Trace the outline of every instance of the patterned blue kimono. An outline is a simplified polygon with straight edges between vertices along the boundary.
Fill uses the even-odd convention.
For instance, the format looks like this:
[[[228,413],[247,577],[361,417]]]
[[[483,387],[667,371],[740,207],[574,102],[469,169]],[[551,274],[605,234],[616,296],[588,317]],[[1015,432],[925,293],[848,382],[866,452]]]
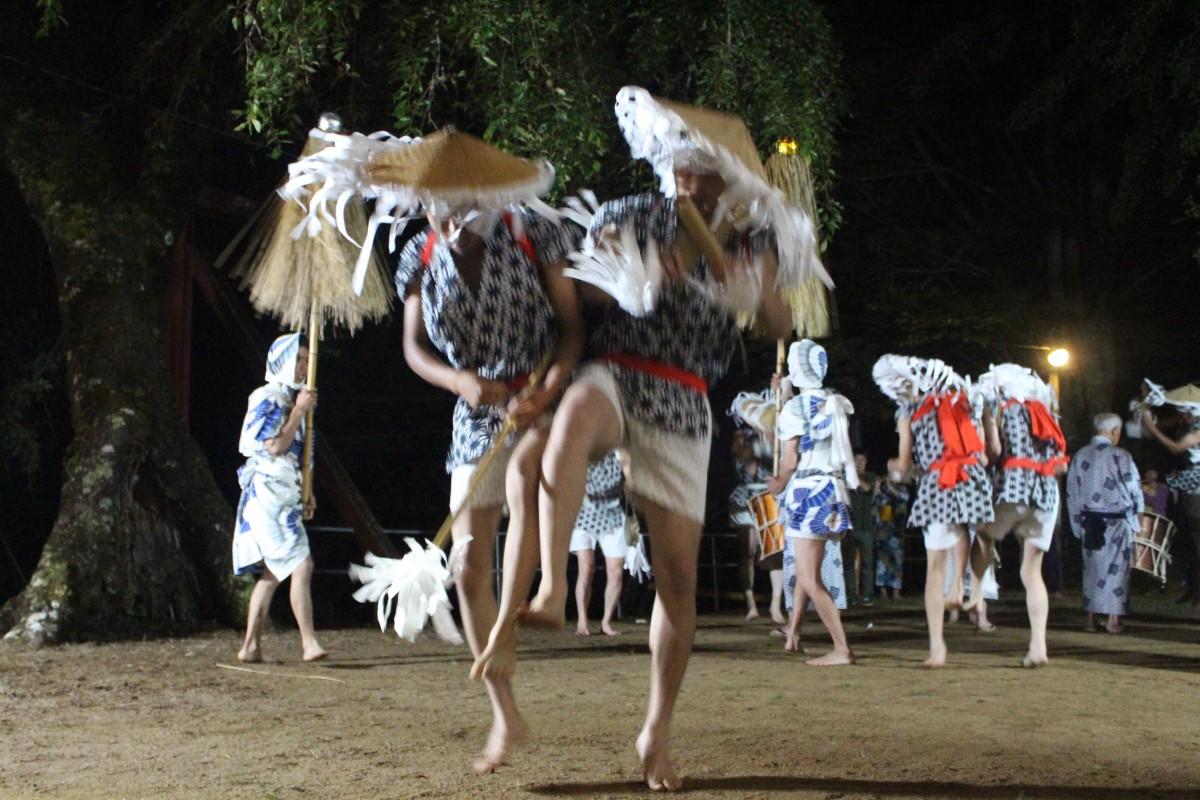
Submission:
[[[1090,443],[1076,453],[1068,472],[1067,493],[1070,522],[1074,535],[1083,541],[1083,606],[1090,613],[1123,615],[1128,612],[1128,593],[1133,537],[1138,528],[1138,515],[1145,509],[1138,471],[1129,453],[1102,436],[1095,436]]]

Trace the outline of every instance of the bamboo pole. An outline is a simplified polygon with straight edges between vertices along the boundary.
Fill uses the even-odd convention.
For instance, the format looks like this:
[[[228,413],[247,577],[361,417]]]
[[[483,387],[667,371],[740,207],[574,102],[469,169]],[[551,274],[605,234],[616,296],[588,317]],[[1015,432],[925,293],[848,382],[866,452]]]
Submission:
[[[692,241],[698,246],[708,262],[714,278],[719,282],[724,281],[726,272],[725,252],[690,197],[680,196],[676,200],[677,215]]]
[[[302,467],[302,502],[307,505],[313,497],[313,479],[312,472],[314,433],[315,410],[311,409],[307,412]],[[311,391],[317,389],[317,368],[320,331],[320,311],[316,303],[313,303],[310,312],[308,331],[309,356],[307,366],[306,388]]]

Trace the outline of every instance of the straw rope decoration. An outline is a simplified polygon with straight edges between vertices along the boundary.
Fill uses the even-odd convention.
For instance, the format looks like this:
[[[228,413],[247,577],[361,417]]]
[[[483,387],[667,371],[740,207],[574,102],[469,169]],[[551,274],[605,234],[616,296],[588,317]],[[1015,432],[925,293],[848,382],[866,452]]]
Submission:
[[[768,179],[772,185],[780,189],[789,203],[803,210],[812,222],[815,234],[819,242],[820,231],[811,171],[807,159],[796,153],[796,142],[783,138],[777,145],[776,152],[769,157],[765,166]],[[833,331],[828,292],[824,283],[818,277],[812,276],[802,282],[798,288],[781,287],[780,295],[792,310],[795,331],[801,338],[817,338],[829,335]]]

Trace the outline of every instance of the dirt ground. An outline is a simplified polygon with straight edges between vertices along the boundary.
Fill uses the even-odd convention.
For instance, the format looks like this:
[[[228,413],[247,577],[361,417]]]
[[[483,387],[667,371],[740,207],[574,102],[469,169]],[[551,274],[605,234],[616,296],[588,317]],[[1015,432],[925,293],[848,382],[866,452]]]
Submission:
[[[298,637],[287,631],[268,636],[266,675],[221,668],[235,663],[236,632],[220,631],[179,639],[45,649],[0,648],[0,798],[328,798],[644,796],[632,744],[644,710],[648,664],[645,626],[630,622],[621,637],[581,640],[568,633],[527,635],[516,687],[535,736],[500,773],[477,778],[467,766],[486,734],[489,710],[482,689],[466,680],[468,652],[425,639],[414,646],[370,628],[324,631],[322,639],[334,657],[316,666],[298,662]],[[1136,615],[1126,636],[1083,633],[1076,599],[1057,604],[1051,616],[1050,667],[1032,672],[1016,667],[1025,645],[1022,604],[1018,595],[994,609],[998,632],[981,636],[963,622],[949,629],[950,665],[940,673],[919,669],[926,643],[918,600],[906,600],[848,612],[845,619],[861,664],[848,668],[809,668],[783,651],[766,624],[745,625],[736,617],[703,617],[676,718],[674,756],[692,796],[835,798],[1200,798],[1200,624],[1165,613]],[[804,637],[812,650],[828,641],[814,619]]]

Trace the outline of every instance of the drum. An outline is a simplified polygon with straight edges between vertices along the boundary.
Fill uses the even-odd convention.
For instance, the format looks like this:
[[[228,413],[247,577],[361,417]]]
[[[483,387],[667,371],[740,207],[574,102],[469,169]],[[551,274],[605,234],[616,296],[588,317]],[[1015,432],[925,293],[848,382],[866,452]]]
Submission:
[[[1139,517],[1139,530],[1133,539],[1133,554],[1132,567],[1152,575],[1165,585],[1167,578],[1167,567],[1171,560],[1169,553],[1171,542],[1176,529],[1172,521],[1167,518],[1151,512],[1143,512]]]
[[[750,497],[748,505],[754,517],[760,545],[759,560],[765,559],[783,551],[785,544],[785,534],[784,525],[780,522],[778,503],[775,497],[767,492]]]

